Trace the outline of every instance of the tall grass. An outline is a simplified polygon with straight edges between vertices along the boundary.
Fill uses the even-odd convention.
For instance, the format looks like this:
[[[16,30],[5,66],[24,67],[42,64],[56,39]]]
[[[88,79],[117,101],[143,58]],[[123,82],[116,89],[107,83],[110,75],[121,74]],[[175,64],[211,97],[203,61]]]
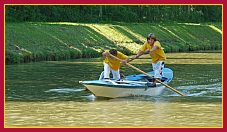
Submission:
[[[222,34],[216,30],[222,30],[222,23],[211,23],[215,28],[210,27],[211,24],[206,23],[200,24],[176,24],[178,23],[170,24],[137,23],[98,24],[72,23],[6,23],[6,40],[5,44],[6,48],[6,56],[5,54],[6,64],[14,64],[47,60],[53,61],[80,58],[86,58],[99,57],[103,51],[112,48],[114,48],[128,55],[135,54],[141,45],[145,42],[147,34],[151,32],[155,34],[160,41],[166,52],[184,52],[200,50],[220,50],[222,47]]]

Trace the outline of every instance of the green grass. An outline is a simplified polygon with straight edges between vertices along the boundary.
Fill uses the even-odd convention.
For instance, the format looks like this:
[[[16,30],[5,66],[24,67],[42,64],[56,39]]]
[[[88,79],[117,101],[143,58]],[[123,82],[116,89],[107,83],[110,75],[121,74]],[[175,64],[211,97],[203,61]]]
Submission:
[[[5,42],[6,50],[6,64],[14,64],[34,61],[57,60],[65,60],[79,58],[91,58],[100,57],[102,52],[107,49],[114,48],[128,55],[135,54],[141,45],[145,42],[147,34],[151,32],[155,34],[160,41],[166,52],[182,52],[208,50],[221,50],[222,46],[222,23],[203,23],[198,25],[181,23],[165,24],[143,23],[127,23],[105,24],[96,24],[74,23],[64,23],[6,23],[6,44]]]

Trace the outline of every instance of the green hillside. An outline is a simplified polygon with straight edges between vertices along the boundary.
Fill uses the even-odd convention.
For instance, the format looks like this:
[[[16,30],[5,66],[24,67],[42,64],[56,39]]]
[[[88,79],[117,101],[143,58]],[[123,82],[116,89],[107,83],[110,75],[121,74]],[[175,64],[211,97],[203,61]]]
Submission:
[[[201,50],[220,50],[222,47],[222,23],[204,23],[200,24],[184,23],[159,24],[149,23],[124,23],[104,24],[66,23],[68,22],[49,23],[37,23],[6,23],[5,30],[5,47],[6,51],[5,54],[6,64],[24,63],[25,62],[48,60],[62,60],[86,57],[100,57],[102,52],[107,49],[114,48],[128,55],[136,53],[140,46],[145,42],[147,34],[151,32],[155,34],[160,41],[166,52],[183,52]]]

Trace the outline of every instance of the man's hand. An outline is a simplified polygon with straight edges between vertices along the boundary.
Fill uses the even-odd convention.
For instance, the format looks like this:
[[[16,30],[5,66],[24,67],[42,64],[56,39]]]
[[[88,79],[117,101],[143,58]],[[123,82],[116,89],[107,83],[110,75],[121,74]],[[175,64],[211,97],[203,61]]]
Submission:
[[[129,58],[128,62],[134,61],[133,60],[138,58],[138,56],[136,55],[131,58]]]
[[[151,52],[150,49],[148,49],[143,52],[146,54],[147,54]]]
[[[110,53],[108,52],[104,52],[102,53],[103,57],[111,56],[110,55]]]
[[[124,64],[125,64],[129,61],[125,60],[120,61]]]

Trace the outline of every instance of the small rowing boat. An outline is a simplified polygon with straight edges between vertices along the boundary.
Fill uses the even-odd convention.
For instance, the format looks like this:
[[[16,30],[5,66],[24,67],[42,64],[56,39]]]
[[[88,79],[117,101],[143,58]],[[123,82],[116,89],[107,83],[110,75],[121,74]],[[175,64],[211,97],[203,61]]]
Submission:
[[[147,76],[143,74],[138,74],[126,76],[126,77],[119,81],[115,81],[111,79],[109,80],[104,80],[103,77],[103,71],[100,76],[99,80],[84,81],[80,81],[78,82],[82,84],[97,97],[104,97],[115,98],[119,97],[136,96],[156,96],[160,95],[165,87],[160,83],[156,83],[156,85],[153,85],[153,83],[154,79]],[[163,71],[163,76],[161,79],[162,83],[168,84],[173,78],[173,72],[172,70],[168,68],[164,68]],[[154,73],[154,71],[146,73],[153,77]]]

